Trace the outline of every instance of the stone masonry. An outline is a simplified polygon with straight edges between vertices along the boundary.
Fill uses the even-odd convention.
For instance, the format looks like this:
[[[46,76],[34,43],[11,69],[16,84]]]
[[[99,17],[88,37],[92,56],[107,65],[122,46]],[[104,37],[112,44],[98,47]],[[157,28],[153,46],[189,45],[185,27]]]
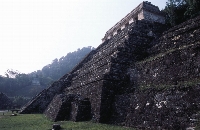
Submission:
[[[145,1],[140,4],[133,10],[122,19],[106,32],[105,36],[102,39],[103,43],[106,39],[109,39],[118,33],[122,30],[127,26],[132,23],[138,21],[136,20],[140,20],[144,19],[148,21],[152,21],[157,22],[164,24],[165,23],[165,19],[164,15],[159,9],[157,6],[151,4],[151,2]]]
[[[120,86],[126,85],[128,79],[125,73],[126,72],[126,68],[130,63],[131,60],[135,60],[141,57],[136,53],[146,53],[144,52],[136,52],[139,50],[135,49],[142,44],[144,45],[143,47],[144,51],[150,41],[156,36],[161,34],[163,25],[159,23],[154,23],[149,19],[147,20],[138,20],[130,23],[123,28],[115,35],[101,44],[98,48],[87,55],[70,73],[66,75],[58,81],[53,84],[46,90],[45,90],[38,95],[30,102],[26,106],[22,108],[22,113],[33,113],[38,112],[43,113],[48,105],[55,95],[62,92],[67,95],[72,93],[83,97],[89,99],[91,106],[92,120],[99,122],[107,122],[107,119],[109,119],[113,97],[114,93],[123,93],[124,89]],[[159,9],[148,2],[142,2],[136,9],[135,11],[144,9],[145,10],[149,9],[160,14]],[[134,37],[138,37],[134,44],[128,42],[129,35],[134,35]],[[147,35],[151,31],[155,32],[154,36]],[[138,55],[134,59],[132,55]],[[129,19],[131,17],[125,17],[125,19]],[[137,30],[142,30],[140,32]],[[142,28],[145,26],[145,29]],[[123,57],[123,60],[120,59]]]
[[[91,120],[102,123],[109,123],[133,127],[155,129],[184,129],[187,127],[196,125],[193,119],[197,120],[196,114],[200,111],[199,102],[199,87],[200,77],[199,73],[200,69],[199,37],[200,31],[200,17],[190,20],[182,24],[165,31],[168,28],[164,24],[163,16],[157,7],[148,2],[142,2],[140,5],[108,31],[106,33],[102,43],[96,49],[92,51],[70,72],[54,83],[48,88],[44,90],[34,98],[25,106],[22,109],[22,113],[43,113],[49,118],[54,121],[64,120],[81,121]],[[191,94],[195,91],[195,95]]]
[[[125,86],[126,88],[130,85],[134,91],[115,95],[115,96],[112,108],[112,115],[110,119],[110,123],[140,128],[141,129],[185,129],[188,127],[195,127],[196,123],[200,120],[199,110],[200,111],[199,101],[200,93],[200,45],[200,16],[172,28],[162,34],[159,38],[154,40],[150,43],[153,46],[147,49],[148,56],[141,60],[133,61],[127,69],[127,74],[129,78],[129,85]],[[131,40],[131,36],[129,40]]]

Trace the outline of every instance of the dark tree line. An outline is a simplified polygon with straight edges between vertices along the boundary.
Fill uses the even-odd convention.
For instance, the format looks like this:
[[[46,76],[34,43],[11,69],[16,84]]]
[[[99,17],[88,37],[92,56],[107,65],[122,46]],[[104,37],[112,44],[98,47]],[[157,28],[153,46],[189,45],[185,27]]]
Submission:
[[[166,22],[172,26],[174,26],[183,22],[191,18],[193,18],[199,15],[200,15],[200,0],[168,0],[168,2],[167,2],[164,10],[163,10],[166,14]]]
[[[51,64],[49,64],[43,67],[42,70],[39,70],[28,74],[24,74],[17,71],[9,70],[5,73],[5,77],[0,75],[0,92],[4,93],[10,97],[15,97],[13,101],[17,101],[23,99],[20,97],[26,97],[30,98],[34,96],[45,88],[49,86],[51,83],[60,78],[65,74],[69,72],[76,64],[80,62],[80,60],[84,58],[84,56],[90,52],[90,51],[95,48],[89,47],[85,47],[83,48],[73,52],[68,53],[67,55],[62,57],[59,59],[54,59]],[[38,81],[39,84],[34,84],[33,80],[34,81]]]
[[[95,48],[88,46],[90,47],[85,47],[81,49],[78,49],[78,50],[71,53],[69,53],[65,56],[64,56],[59,59],[57,59],[57,58],[53,60],[51,64],[44,66],[41,71],[38,71],[37,74],[40,75],[42,74],[44,77],[48,77],[54,80],[58,80],[60,78],[68,72],[77,64],[84,58],[86,54],[87,54],[92,50]]]

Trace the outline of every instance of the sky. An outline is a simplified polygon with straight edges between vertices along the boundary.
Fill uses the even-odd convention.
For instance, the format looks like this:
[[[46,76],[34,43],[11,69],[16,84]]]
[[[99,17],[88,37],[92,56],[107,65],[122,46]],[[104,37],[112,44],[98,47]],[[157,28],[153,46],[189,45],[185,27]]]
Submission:
[[[55,58],[59,58],[67,55],[67,53],[75,51],[79,48],[90,46],[97,48],[102,42],[101,41],[107,31],[130,12],[143,1],[139,0],[0,0],[0,75],[4,75],[8,69],[17,70],[22,73],[30,73],[34,71],[40,70],[46,65],[50,64]],[[164,8],[167,0],[150,0],[148,1],[162,9]]]

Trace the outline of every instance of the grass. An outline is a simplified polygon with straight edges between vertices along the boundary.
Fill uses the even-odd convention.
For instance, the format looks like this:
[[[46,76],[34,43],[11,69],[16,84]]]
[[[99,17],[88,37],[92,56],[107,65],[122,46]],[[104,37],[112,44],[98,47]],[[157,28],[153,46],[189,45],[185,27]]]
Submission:
[[[159,90],[163,90],[173,88],[176,86],[178,86],[182,88],[193,87],[198,86],[196,85],[200,83],[200,78],[194,78],[196,79],[192,79],[187,81],[178,82],[176,85],[170,84],[143,84],[139,85],[138,89],[142,91],[143,91],[149,88],[153,88]]]
[[[45,117],[44,115],[40,114],[17,114],[17,116],[11,116],[12,113],[10,112],[6,113],[0,113],[0,130],[51,130],[52,128],[52,126],[55,122],[52,122]],[[134,130],[133,128],[129,128],[117,126],[110,125],[104,124],[95,123],[89,122],[81,122],[63,121],[59,121],[61,122],[56,122],[57,123],[56,124],[60,124],[62,128],[62,130]]]

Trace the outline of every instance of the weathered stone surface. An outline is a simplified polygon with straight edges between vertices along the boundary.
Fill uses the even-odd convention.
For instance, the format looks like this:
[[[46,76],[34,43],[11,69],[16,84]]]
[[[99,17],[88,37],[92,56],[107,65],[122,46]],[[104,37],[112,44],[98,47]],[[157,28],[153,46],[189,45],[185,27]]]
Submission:
[[[91,120],[91,105],[89,100],[87,99],[82,99],[82,100],[71,102],[71,109],[70,120],[75,121],[84,121]]]
[[[200,100],[199,101],[200,91],[200,85],[187,87],[181,86],[171,86],[171,88],[165,89],[158,89],[152,88],[146,89],[142,91],[137,90],[133,93],[128,95],[116,95],[115,100],[113,106],[113,113],[111,119],[111,123],[119,125],[123,125],[131,127],[136,127],[142,129],[184,129],[188,127],[195,127],[195,124],[199,122],[200,117],[199,112],[200,108],[199,104]]]
[[[200,42],[199,36],[200,32],[200,17],[195,18],[196,23],[195,25],[191,24],[191,20],[188,21],[178,26],[179,28],[175,27],[171,29],[178,35],[179,39],[176,40],[176,44],[170,40],[174,38],[164,37],[169,34],[165,32],[162,36],[158,41],[159,43],[154,46],[149,50],[153,53],[150,56],[143,60],[132,64],[132,66],[128,73],[130,73],[132,78],[132,82],[135,82],[135,85],[141,87],[145,87],[153,85],[154,86],[164,86],[171,85],[184,84],[187,82],[200,82]],[[182,30],[183,26],[185,28],[183,32]],[[190,41],[187,41],[189,37]],[[167,43],[162,43],[165,41]],[[173,33],[168,31],[166,32]]]
[[[47,117],[53,121],[58,121],[65,120],[70,113],[69,112],[71,108],[70,107],[70,103],[71,101],[74,97],[74,95],[64,96],[66,95],[60,94],[55,96],[54,96],[53,100],[51,102],[48,106],[44,113]]]
[[[151,2],[145,1],[144,1],[140,4],[133,10],[128,14],[121,20],[117,23],[110,29],[107,31],[103,39],[102,38],[103,43],[104,41],[109,39],[119,33],[127,26],[132,23],[137,22],[137,20],[142,20],[144,19],[148,21],[162,23],[164,24],[165,22],[165,17],[163,13],[159,10],[158,6],[152,5]]]
[[[155,43],[155,41],[151,44],[156,44],[149,51],[149,56],[145,59],[136,62],[132,62],[130,67],[127,72],[129,76],[130,80],[130,86],[137,91],[129,92],[133,96],[128,99],[126,94],[115,96],[115,101],[113,107],[113,113],[111,117],[111,123],[120,125],[124,125],[134,127],[138,127],[144,129],[184,129],[190,127],[194,127],[199,119],[198,114],[200,110],[199,107],[199,87],[198,83],[200,83],[200,65],[200,51],[199,34],[200,30],[199,21],[200,17],[193,19],[197,22],[191,26],[192,19],[178,26],[171,29],[163,34],[159,40]],[[173,33],[177,34],[179,39],[176,39],[176,46],[170,37],[166,37],[166,35],[173,35]],[[123,105],[123,101],[130,101],[130,107],[128,104],[125,108],[119,106]],[[126,120],[119,120],[122,118],[126,118]],[[183,87],[188,86],[190,87]]]
[[[61,93],[64,88],[62,87],[63,85],[63,81],[61,80],[58,81],[53,83],[49,88],[45,89],[37,95],[36,96],[36,97],[32,99],[32,100],[27,103],[29,104],[27,104],[21,108],[21,114],[30,113],[43,113],[48,105],[51,101],[55,95]]]
[[[0,110],[3,110],[10,109],[13,105],[12,101],[3,93],[0,92]]]
[[[146,49],[149,45],[145,44],[144,42],[150,43],[153,39],[147,35],[149,31],[155,32],[155,35],[161,35],[162,29],[164,25],[157,23],[152,23],[144,20],[133,23],[126,27],[119,33],[110,39],[101,44],[97,49],[93,51],[68,74],[64,76],[58,81],[53,84],[47,89],[42,92],[38,95],[28,104],[23,108],[21,113],[33,113],[38,112],[42,113],[44,111],[55,95],[61,93],[64,88],[64,93],[68,95],[69,93],[80,95],[84,98],[88,98],[91,104],[91,111],[93,120],[99,122],[106,122],[109,120],[112,103],[114,94],[122,93],[128,89],[126,87],[128,78],[127,77],[127,68],[131,62],[136,60],[145,57]],[[143,51],[139,51],[135,48],[139,48],[141,46],[143,49]],[[138,40],[132,40],[132,37],[138,38]],[[138,32],[137,29],[141,29],[143,31]],[[132,34],[137,31],[138,35]],[[129,38],[125,36],[131,36]]]
[[[194,115],[194,113],[198,113],[200,110],[200,104],[199,106],[200,100],[200,87],[198,84],[197,86],[189,87],[175,86],[171,88],[167,89],[161,89],[161,90],[153,88],[147,89],[143,91],[137,91],[131,96],[130,101],[130,107],[126,107],[128,108],[126,112],[127,113],[125,124],[126,126],[130,126],[134,127],[136,126],[140,128],[163,129],[184,129],[190,126],[194,127],[196,122],[200,120],[199,115]]]
[[[53,121],[71,120],[74,121],[82,121],[91,120],[91,105],[88,99],[81,99],[83,98],[77,95],[71,94],[68,95],[60,94],[58,95],[56,95],[48,106],[44,113],[45,115]]]
[[[64,120],[83,121],[91,119],[96,122],[117,124],[145,129],[183,129],[193,127],[199,118],[198,112],[200,111],[199,102],[200,84],[200,45],[199,41],[200,29],[200,15],[199,17],[172,28],[165,32],[166,26],[162,24],[144,19],[129,23],[111,37],[107,38],[97,49],[92,51],[69,73],[64,76],[47,89],[42,92],[37,96],[22,109],[22,113],[45,112],[46,116],[55,121],[60,120]]]
[[[130,100],[132,95],[128,94],[126,95],[115,95],[114,103],[113,104],[112,109],[113,107],[112,113],[111,120],[110,118],[110,123],[116,124],[119,125],[125,125],[126,118],[129,110],[130,108]]]

